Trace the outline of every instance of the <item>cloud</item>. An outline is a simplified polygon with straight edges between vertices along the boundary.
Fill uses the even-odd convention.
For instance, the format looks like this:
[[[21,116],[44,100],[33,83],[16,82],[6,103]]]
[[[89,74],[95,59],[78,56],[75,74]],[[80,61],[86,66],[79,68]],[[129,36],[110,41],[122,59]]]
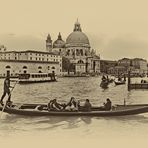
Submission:
[[[0,35],[0,40],[1,44],[5,45],[6,46],[8,50],[22,50],[31,49],[42,50],[44,49],[45,51],[45,40],[43,38],[37,37],[30,35],[21,35],[10,33],[8,34],[4,34]]]
[[[91,39],[93,43],[95,49],[98,49],[98,53],[100,53],[102,58],[105,59],[111,59],[116,60],[124,57],[133,58],[138,57],[146,59],[148,59],[147,55],[148,53],[148,42],[147,40],[143,40],[136,35],[134,34],[120,34],[120,35],[112,37],[110,37],[106,35],[100,36],[101,35],[91,38]]]

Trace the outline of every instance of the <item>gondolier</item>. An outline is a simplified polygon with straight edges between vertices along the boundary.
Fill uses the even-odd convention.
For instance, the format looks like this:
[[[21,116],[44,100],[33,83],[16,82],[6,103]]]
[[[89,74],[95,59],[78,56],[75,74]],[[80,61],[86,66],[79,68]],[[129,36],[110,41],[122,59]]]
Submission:
[[[3,100],[7,93],[8,96],[8,98],[7,102],[11,102],[11,97],[10,88],[14,88],[10,86],[10,78],[11,77],[7,76],[4,81],[4,89],[3,94],[1,98],[0,102],[3,106]]]

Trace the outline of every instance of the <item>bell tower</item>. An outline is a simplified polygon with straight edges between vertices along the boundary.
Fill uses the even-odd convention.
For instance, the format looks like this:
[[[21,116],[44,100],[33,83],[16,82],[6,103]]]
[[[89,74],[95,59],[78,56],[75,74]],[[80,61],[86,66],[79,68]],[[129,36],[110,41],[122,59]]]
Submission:
[[[51,52],[52,52],[52,42],[50,34],[48,34],[46,41],[46,51]]]

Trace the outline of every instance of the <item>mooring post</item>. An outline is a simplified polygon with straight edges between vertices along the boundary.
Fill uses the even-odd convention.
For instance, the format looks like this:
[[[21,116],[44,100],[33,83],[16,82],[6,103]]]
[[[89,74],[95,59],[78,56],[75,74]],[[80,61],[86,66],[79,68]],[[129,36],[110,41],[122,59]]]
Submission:
[[[131,88],[130,87],[131,82],[130,75],[130,69],[128,72],[128,90],[129,92]]]

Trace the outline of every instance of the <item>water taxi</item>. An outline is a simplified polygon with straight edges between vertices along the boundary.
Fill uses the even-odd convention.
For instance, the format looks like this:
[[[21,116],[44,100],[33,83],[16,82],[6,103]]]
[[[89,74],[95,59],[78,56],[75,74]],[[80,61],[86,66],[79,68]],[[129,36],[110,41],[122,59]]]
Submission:
[[[56,81],[56,77],[54,73],[22,73],[24,74],[19,74],[18,78],[18,82],[21,84],[33,83],[48,82],[52,82]]]

